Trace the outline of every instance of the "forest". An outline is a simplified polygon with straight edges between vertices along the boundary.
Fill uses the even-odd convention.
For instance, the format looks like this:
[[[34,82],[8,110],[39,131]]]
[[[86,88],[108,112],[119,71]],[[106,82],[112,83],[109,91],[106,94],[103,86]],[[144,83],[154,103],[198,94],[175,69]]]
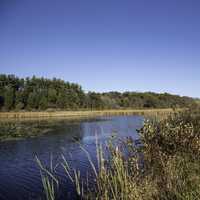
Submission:
[[[181,108],[190,106],[195,104],[196,100],[192,98],[188,97],[182,97],[178,95],[173,95],[168,93],[138,92],[122,92],[124,93],[116,92],[99,93],[93,92],[85,92],[79,84],[72,83],[59,79],[55,78],[51,79],[43,78],[38,78],[34,76],[30,78],[20,78],[14,75],[0,74],[0,111],[17,111],[26,110],[30,111],[47,110],[91,110],[114,109],[125,109],[132,108],[130,109],[151,108]]]

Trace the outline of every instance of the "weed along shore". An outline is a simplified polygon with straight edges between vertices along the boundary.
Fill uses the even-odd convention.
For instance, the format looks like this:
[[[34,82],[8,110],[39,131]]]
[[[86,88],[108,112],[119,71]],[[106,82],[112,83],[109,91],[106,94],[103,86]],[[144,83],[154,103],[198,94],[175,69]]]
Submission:
[[[50,112],[46,111],[36,112],[27,112],[29,111],[21,112],[0,112],[0,120],[5,119],[13,119],[40,118],[62,118],[60,117],[72,119],[74,118],[91,117],[105,116],[118,115],[148,115],[167,114],[173,112],[173,110],[169,108],[167,109],[140,109],[114,110],[88,111],[56,111]]]
[[[200,180],[200,171],[199,167],[200,163],[200,139],[199,135],[200,125],[200,109],[190,109],[180,112],[175,112],[169,115],[164,119],[147,120],[138,131],[140,139],[142,145],[137,145],[134,141],[134,133],[133,139],[125,138],[118,140],[118,144],[110,142],[106,147],[97,141],[96,148],[96,152],[97,165],[95,165],[95,159],[92,157],[94,153],[89,152],[85,149],[81,148],[86,155],[91,168],[87,169],[86,174],[93,174],[92,178],[96,184],[89,185],[83,180],[91,178],[91,175],[86,178],[81,178],[81,172],[75,168],[70,169],[68,158],[61,155],[59,163],[50,163],[50,166],[56,166],[60,164],[64,169],[66,175],[74,186],[76,192],[75,197],[70,199],[105,200],[166,200],[193,200],[200,199],[200,192],[199,188]],[[43,180],[43,189],[45,194],[46,200],[56,200],[59,193],[58,185],[63,183],[59,183],[59,177],[52,167],[47,170],[48,167],[36,156],[36,162],[40,168],[41,179]]]
[[[109,116],[123,116],[134,115],[136,116],[141,115],[145,117],[155,117],[164,118],[174,111],[171,109],[165,109],[133,110],[114,110],[92,111],[71,111],[37,112],[0,112],[0,141],[21,139],[24,138],[35,137],[46,134],[50,133],[58,129],[61,127],[65,126],[65,123],[76,122],[83,120],[90,120],[94,119],[98,117]]]
[[[124,126],[118,126],[119,121],[119,117],[114,117],[117,123],[119,137],[115,141],[111,140],[106,144],[103,143],[94,136],[94,145],[96,156],[93,149],[89,149],[91,142],[91,137],[89,144],[81,147],[82,152],[86,157],[88,165],[84,172],[72,166],[71,161],[68,156],[60,155],[59,161],[54,163],[50,162],[48,167],[38,156],[34,157],[40,169],[41,178],[43,185],[43,189],[46,200],[57,200],[58,194],[67,190],[66,186],[64,190],[58,188],[63,185],[60,180],[60,176],[54,168],[49,166],[62,166],[66,178],[67,176],[70,182],[64,185],[70,185],[70,183],[74,186],[74,190],[70,199],[105,200],[109,200],[113,199],[118,200],[170,200],[174,199],[179,200],[193,200],[200,199],[199,185],[200,181],[199,177],[200,173],[199,164],[200,166],[200,139],[199,135],[200,125],[200,112],[199,108],[193,108],[179,112],[174,112],[162,119],[149,119],[143,123],[138,116],[121,116],[121,124],[123,119],[127,126],[125,126],[130,128],[130,122],[128,118],[132,117],[135,128],[140,124],[140,128],[134,131],[132,130],[130,136],[126,135],[127,128],[119,130]],[[136,141],[138,136],[141,143],[138,145]],[[77,161],[77,153],[73,156]],[[91,180],[92,184],[88,184],[87,180]],[[91,136],[87,127],[86,132]],[[65,199],[64,195],[61,199]]]

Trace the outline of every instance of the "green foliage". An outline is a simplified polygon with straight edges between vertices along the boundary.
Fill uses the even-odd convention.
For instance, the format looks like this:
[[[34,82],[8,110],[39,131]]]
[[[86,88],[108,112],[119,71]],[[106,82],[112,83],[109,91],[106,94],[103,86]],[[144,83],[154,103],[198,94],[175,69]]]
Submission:
[[[57,98],[57,93],[56,89],[52,88],[49,88],[48,91],[48,105],[49,103],[48,107],[51,107],[56,104]]]
[[[4,103],[4,97],[2,96],[0,96],[0,109],[3,107]]]
[[[15,97],[14,90],[11,86],[7,86],[5,89],[4,98],[4,105],[6,109],[7,110],[11,110],[13,108]]]
[[[39,101],[39,108],[40,110],[44,110],[48,108],[48,101],[47,96],[46,98],[43,94]]]
[[[17,111],[19,111],[23,109],[24,108],[24,104],[22,102],[18,102],[20,103],[16,104],[15,109]]]
[[[104,107],[103,100],[102,102],[101,95],[99,94],[94,92],[90,92],[88,93],[89,101],[89,108],[91,108],[91,110],[94,109],[103,109]]]
[[[21,79],[13,75],[8,75],[0,74],[0,109],[9,110],[18,110],[22,109],[35,110],[44,110],[48,108],[70,110],[78,110],[85,109],[90,110],[113,109],[118,109],[131,108],[135,109],[144,108],[171,108],[169,107],[180,108],[187,107],[192,104],[196,104],[198,100],[187,97],[181,97],[177,95],[173,95],[165,93],[163,94],[159,94],[148,92],[143,93],[133,92],[127,92],[121,93],[117,92],[99,93],[92,92],[86,93],[82,90],[81,86],[77,84],[66,82],[62,80],[54,78],[52,79],[38,78],[34,76],[30,78]]]
[[[33,109],[37,109],[38,107],[38,94],[35,92],[31,92],[30,94],[29,92],[27,103],[27,107]]]
[[[17,90],[19,91],[15,91],[15,106],[16,110],[20,110],[24,108],[24,100],[23,91]]]
[[[141,150],[142,150],[144,162],[144,170],[147,174],[149,180],[149,184],[153,184],[157,191],[156,199],[181,199],[185,200],[190,199],[200,199],[200,168],[198,167],[200,164],[200,131],[200,113],[198,110],[188,111],[169,116],[168,118],[160,121],[147,121],[144,125],[140,132],[141,136],[141,140],[143,145]]]

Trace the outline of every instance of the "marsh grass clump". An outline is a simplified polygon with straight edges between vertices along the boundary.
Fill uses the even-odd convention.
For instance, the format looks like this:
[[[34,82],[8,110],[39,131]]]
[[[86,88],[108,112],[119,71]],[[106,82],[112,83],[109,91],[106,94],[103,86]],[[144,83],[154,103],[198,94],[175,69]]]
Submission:
[[[88,185],[84,188],[84,180],[81,180],[79,172],[74,169],[72,175],[65,159],[62,164],[71,180],[74,184],[78,195],[80,199],[117,200],[187,200],[200,199],[200,135],[199,131],[200,123],[200,114],[199,110],[192,111],[187,109],[187,111],[175,113],[163,119],[156,119],[146,120],[143,126],[139,132],[141,141],[141,145],[136,145],[134,141],[130,138],[117,144],[108,143],[109,156],[104,154],[104,147],[101,145],[97,145],[97,155],[98,165],[96,168],[91,159],[90,155],[86,152],[93,171],[95,183],[92,187]]]
[[[56,192],[58,189],[59,184],[58,180],[55,176],[55,171],[57,164],[54,168],[53,165],[52,157],[51,156],[50,167],[49,169],[45,168],[41,162],[36,155],[36,161],[37,163],[40,168],[40,173],[43,187],[45,196],[45,199],[50,200],[55,200],[56,198]]]
[[[199,118],[199,114],[195,114],[188,110],[183,113],[176,113],[161,121],[147,121],[140,131],[142,146],[141,150],[143,154],[143,158],[145,175],[148,179],[150,184],[153,183],[158,192],[154,198],[155,199],[199,199],[200,195],[200,168],[198,167],[200,164],[200,137],[198,128],[200,124]]]

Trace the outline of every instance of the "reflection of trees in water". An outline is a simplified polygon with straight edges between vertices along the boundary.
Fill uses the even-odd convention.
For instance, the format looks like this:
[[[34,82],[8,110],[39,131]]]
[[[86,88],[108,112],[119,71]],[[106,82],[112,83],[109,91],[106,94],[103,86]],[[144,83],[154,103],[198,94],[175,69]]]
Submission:
[[[85,123],[83,124],[82,125],[82,129],[85,137],[86,136],[96,136],[101,135],[102,131],[102,128],[96,123]]]
[[[60,122],[60,126],[57,127],[56,132],[57,132],[56,134],[65,132],[64,133],[66,134],[66,137],[70,139],[70,138],[74,141],[81,141],[83,137],[88,136],[90,136],[101,135],[103,131],[102,128],[102,126],[97,122],[102,122],[106,120],[101,118],[97,119],[93,118],[95,119],[74,120]],[[52,131],[53,132],[56,130]]]
[[[69,152],[71,148],[75,148],[82,139],[84,135],[82,131],[82,127],[80,122],[52,121],[36,121],[32,122],[17,122],[1,123],[0,127],[4,127],[7,126],[7,129],[13,129],[9,131],[15,132],[18,126],[24,131],[25,137],[30,136],[30,132],[32,129],[37,127],[39,131],[41,131],[48,128],[48,135],[44,134],[40,137],[35,137],[30,139],[8,142],[3,142],[2,145],[10,151],[4,151],[5,155],[11,154],[15,157],[20,157],[20,155],[30,154],[29,156],[31,159],[34,158],[34,155],[41,155],[41,159],[46,159],[46,155],[48,152],[48,158],[52,152],[54,156],[58,154],[59,155],[63,153]],[[37,133],[37,136],[42,134]],[[10,127],[15,127],[14,129]],[[9,137],[14,137],[13,135]]]
[[[86,118],[84,119],[78,119],[74,120],[64,119],[37,119],[27,120],[29,119],[20,120],[0,121],[0,140],[19,138],[34,137],[46,134],[57,134],[57,135],[61,134],[65,134],[66,139],[72,141],[70,142],[81,141],[84,136],[91,136],[98,135],[102,134],[102,127],[97,124],[99,123],[93,123],[96,122],[103,121],[106,119]],[[88,123],[88,128],[84,125]]]
[[[81,124],[81,122],[64,122],[57,124],[57,125],[53,130],[48,133],[52,134],[56,134],[59,138],[59,136],[63,137],[63,134],[66,141],[67,140],[69,142],[79,142],[81,141],[83,136],[83,132]]]
[[[111,128],[106,125],[107,124],[98,123],[98,121],[95,122],[97,123],[83,123],[82,126],[83,132],[85,137],[86,136],[93,136],[91,137],[96,136],[94,137],[98,136],[96,137],[100,136],[99,137],[103,135],[104,134],[106,133],[104,132],[112,132],[112,128],[114,131],[114,127],[111,127]]]
[[[59,120],[45,120],[25,121],[16,121],[12,120],[14,121],[1,121],[0,124],[0,138],[3,139],[9,138],[26,137],[38,136],[44,134],[50,134],[54,133],[57,134],[61,133],[65,133],[70,137],[74,136],[75,140],[80,140],[81,136],[81,130],[80,121],[72,122],[73,121]]]

